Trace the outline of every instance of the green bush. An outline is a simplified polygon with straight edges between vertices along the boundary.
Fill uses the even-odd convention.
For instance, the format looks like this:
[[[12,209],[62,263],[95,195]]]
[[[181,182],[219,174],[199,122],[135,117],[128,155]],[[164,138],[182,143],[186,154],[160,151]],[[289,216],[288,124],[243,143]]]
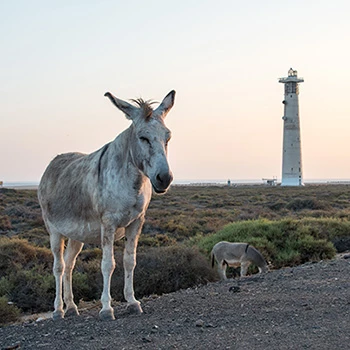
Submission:
[[[331,241],[334,237],[347,236],[350,231],[350,223],[337,219],[324,219],[306,218],[308,219],[297,220],[287,219],[276,221],[271,221],[264,219],[232,223],[226,226],[215,234],[201,238],[197,242],[199,249],[208,255],[214,245],[220,241],[241,242],[245,242],[251,244],[261,251],[265,258],[273,264],[276,268],[291,265],[295,265],[309,261],[314,261],[333,258],[336,251]]]
[[[9,304],[8,299],[5,297],[0,297],[0,325],[4,325],[10,323],[10,322],[14,322],[18,320],[20,315],[20,311],[15,305],[11,304]]]

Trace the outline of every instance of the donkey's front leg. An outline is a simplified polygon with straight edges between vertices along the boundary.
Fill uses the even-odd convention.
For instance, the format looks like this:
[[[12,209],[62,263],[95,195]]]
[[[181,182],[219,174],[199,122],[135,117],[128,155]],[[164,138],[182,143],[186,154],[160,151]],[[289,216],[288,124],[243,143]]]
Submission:
[[[124,292],[124,296],[128,304],[128,309],[130,313],[140,314],[143,312],[141,307],[140,302],[135,299],[134,292],[133,283],[134,269],[136,265],[136,252],[138,241],[142,226],[144,222],[144,216],[135,221],[126,228],[125,235],[126,240],[123,260],[124,264],[124,273],[125,277]]]
[[[102,231],[101,235],[102,243],[102,260],[101,267],[103,278],[103,290],[101,298],[102,308],[99,315],[101,320],[114,320],[114,312],[111,306],[110,283],[112,274],[115,268],[114,250],[113,248],[114,236],[115,230],[102,225]]]

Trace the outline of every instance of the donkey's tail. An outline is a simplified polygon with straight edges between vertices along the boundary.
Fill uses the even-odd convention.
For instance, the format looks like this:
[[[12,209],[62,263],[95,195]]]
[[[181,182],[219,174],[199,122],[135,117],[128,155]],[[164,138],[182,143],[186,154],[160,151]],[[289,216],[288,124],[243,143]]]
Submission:
[[[214,267],[215,260],[213,252],[211,252],[211,263],[213,269]]]

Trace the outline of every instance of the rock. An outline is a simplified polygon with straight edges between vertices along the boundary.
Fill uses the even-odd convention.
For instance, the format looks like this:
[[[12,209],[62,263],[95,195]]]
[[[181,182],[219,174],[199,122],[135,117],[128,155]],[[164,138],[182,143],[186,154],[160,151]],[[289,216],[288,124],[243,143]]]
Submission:
[[[229,291],[235,293],[240,292],[240,287],[238,286],[231,286],[229,289]]]
[[[148,336],[144,336],[146,337],[142,337],[142,341],[146,343],[151,343],[152,341],[152,339]]]
[[[202,319],[198,319],[195,323],[195,326],[198,327],[203,327],[204,325],[204,321]]]

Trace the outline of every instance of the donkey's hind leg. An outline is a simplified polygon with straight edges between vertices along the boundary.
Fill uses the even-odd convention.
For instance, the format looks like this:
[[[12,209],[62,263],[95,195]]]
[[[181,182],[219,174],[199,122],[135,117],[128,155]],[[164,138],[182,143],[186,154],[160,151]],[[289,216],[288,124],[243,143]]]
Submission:
[[[250,266],[250,262],[248,261],[242,261],[241,264],[241,277],[245,277],[247,275],[248,267]]]
[[[217,263],[218,273],[220,277],[221,280],[227,280],[226,271],[228,265],[226,261],[224,260],[222,261],[221,261]]]
[[[50,234],[50,244],[54,259],[53,269],[53,273],[55,278],[56,294],[54,305],[53,319],[55,320],[62,319],[64,316],[63,306],[62,291],[62,277],[65,268],[65,264],[63,259],[64,241],[63,236],[59,234],[55,235],[56,234]]]
[[[63,277],[64,296],[64,300],[66,307],[65,316],[69,317],[70,316],[74,316],[79,315],[78,309],[73,299],[72,282],[72,272],[74,268],[78,254],[82,251],[83,243],[75,240],[70,239],[69,238],[64,257],[65,265],[65,271]]]

